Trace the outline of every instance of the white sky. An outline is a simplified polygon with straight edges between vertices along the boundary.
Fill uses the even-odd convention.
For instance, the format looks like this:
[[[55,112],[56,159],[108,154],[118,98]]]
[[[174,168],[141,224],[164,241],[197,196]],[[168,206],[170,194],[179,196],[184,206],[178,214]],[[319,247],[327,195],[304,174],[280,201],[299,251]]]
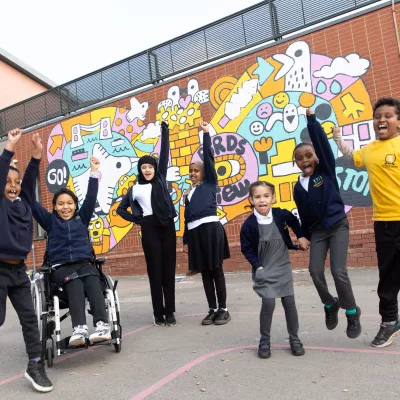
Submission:
[[[0,46],[17,58],[24,62],[56,83],[61,84],[103,67],[226,16],[259,2],[260,0],[126,0],[18,0],[10,1],[1,1]]]

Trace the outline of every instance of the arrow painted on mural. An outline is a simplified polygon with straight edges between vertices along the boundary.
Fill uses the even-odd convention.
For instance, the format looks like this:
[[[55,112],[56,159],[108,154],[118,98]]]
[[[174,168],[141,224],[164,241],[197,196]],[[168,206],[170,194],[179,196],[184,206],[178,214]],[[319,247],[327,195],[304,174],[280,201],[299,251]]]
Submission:
[[[51,137],[51,138],[53,142],[49,150],[50,154],[54,156],[57,150],[58,149],[62,149],[63,140],[63,136],[61,135],[55,135]]]

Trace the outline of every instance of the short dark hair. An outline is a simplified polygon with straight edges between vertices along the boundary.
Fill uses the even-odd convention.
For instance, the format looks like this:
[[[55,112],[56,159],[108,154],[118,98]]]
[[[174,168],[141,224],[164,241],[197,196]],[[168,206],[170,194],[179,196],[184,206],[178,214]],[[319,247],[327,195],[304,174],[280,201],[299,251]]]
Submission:
[[[20,176],[20,171],[16,168],[12,166],[11,167],[10,165],[9,170],[16,171]]]
[[[374,115],[377,109],[378,108],[384,105],[395,107],[397,115],[399,121],[400,119],[400,101],[394,98],[390,97],[386,98],[381,98],[374,104],[373,109],[373,111]]]
[[[297,144],[293,151],[292,157],[293,163],[294,166],[295,162],[295,154],[298,149],[303,147],[305,146],[309,146],[313,148],[314,148],[312,142],[302,142],[298,144]]]
[[[74,192],[73,192],[69,189],[65,187],[60,189],[54,194],[52,202],[53,206],[53,208],[56,204],[58,197],[63,194],[66,194],[71,196],[77,208],[78,208],[78,199]]]
[[[260,186],[269,187],[273,196],[275,193],[275,187],[272,183],[265,181],[260,181],[260,180],[253,183],[249,186],[249,197],[253,197],[254,192],[257,187],[262,187]],[[254,207],[254,205],[250,203],[251,204],[245,207],[253,209]]]

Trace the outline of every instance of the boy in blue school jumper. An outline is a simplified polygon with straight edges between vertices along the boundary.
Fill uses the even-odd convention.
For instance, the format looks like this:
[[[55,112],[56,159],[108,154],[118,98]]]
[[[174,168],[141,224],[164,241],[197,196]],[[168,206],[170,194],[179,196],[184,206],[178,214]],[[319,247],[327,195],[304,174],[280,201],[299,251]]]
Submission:
[[[289,258],[288,249],[298,249],[307,250],[309,242],[306,238],[302,237],[302,230],[296,217],[288,211],[280,208],[271,208],[275,200],[275,186],[267,182],[259,181],[250,185],[249,192],[249,200],[254,213],[248,217],[242,226],[240,234],[241,251],[252,266],[254,284],[253,289],[262,299],[262,306],[260,314],[260,329],[261,337],[258,352],[259,358],[267,358],[271,357],[270,344],[270,334],[273,314],[275,307],[275,298],[280,298],[284,307],[292,355],[301,356],[305,354],[303,346],[298,336],[299,325],[294,296],[292,268]],[[298,238],[299,246],[293,244],[289,234],[290,226]]]
[[[302,224],[303,234],[311,240],[310,249],[309,271],[324,307],[326,328],[330,330],[335,329],[338,323],[338,313],[340,307],[346,310],[347,324],[347,337],[355,339],[361,334],[360,316],[362,312],[356,304],[351,284],[346,268],[349,242],[349,225],[345,211],[344,204],[340,194],[335,171],[335,159],[327,137],[322,127],[311,110],[307,110],[307,127],[312,143],[302,143],[296,146],[293,154],[295,163],[302,172],[294,188],[294,197]],[[326,281],[324,268],[328,250],[330,250],[330,265],[338,296],[334,298],[329,291]]]
[[[26,272],[26,266],[24,262],[31,248],[33,236],[32,209],[35,198],[35,190],[42,150],[42,143],[38,134],[32,135],[33,152],[32,157],[24,175],[22,184],[19,171],[14,167],[10,165],[14,154],[14,150],[22,135],[22,131],[17,128],[8,133],[8,140],[0,159],[0,222],[2,237],[0,244],[0,326],[4,324],[6,313],[6,302],[8,296],[20,320],[29,361],[25,376],[32,384],[35,389],[41,392],[48,392],[52,390],[52,384],[46,374],[43,361],[41,357],[41,343],[37,319],[31,297],[31,283]]]

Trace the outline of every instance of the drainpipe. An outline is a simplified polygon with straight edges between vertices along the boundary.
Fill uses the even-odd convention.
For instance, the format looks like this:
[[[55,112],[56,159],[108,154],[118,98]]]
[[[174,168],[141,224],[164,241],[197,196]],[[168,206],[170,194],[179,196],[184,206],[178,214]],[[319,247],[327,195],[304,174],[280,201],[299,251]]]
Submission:
[[[399,57],[400,55],[400,39],[399,34],[396,17],[395,0],[392,0],[392,12],[394,25],[397,42],[398,48]]]

